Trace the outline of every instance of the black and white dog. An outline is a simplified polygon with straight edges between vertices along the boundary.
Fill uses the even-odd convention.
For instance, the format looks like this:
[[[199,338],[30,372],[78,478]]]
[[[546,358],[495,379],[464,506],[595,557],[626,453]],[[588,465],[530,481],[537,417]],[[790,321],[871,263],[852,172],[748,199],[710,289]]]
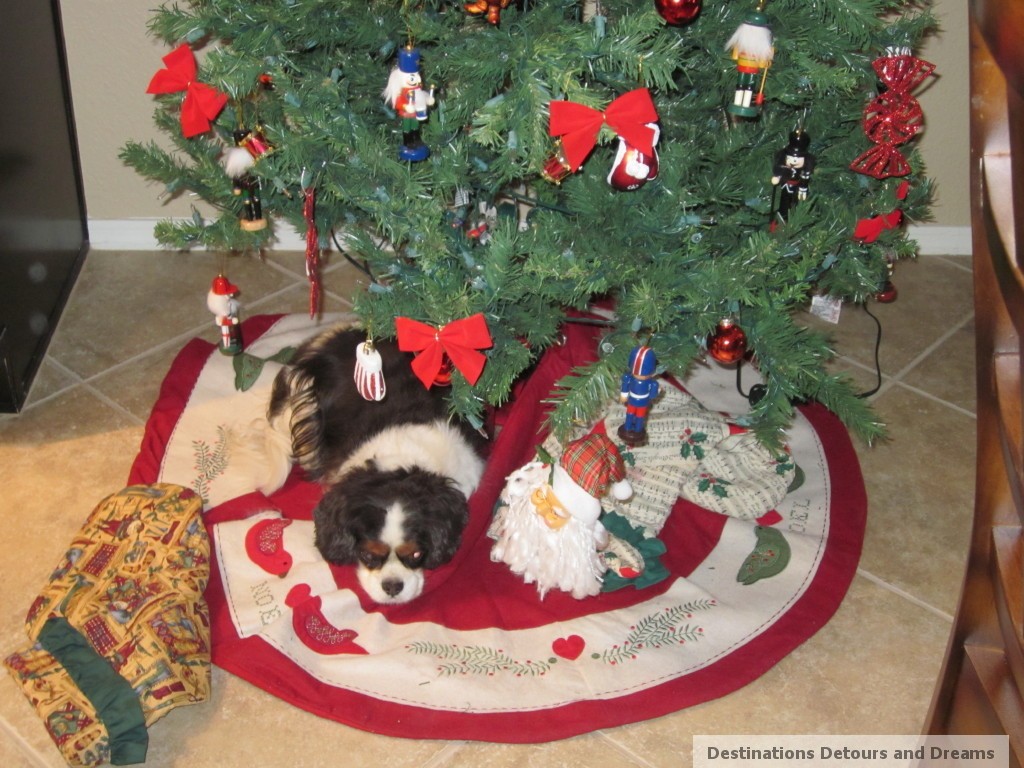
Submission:
[[[267,417],[275,432],[290,434],[291,459],[304,468],[309,479],[322,483],[326,491],[313,513],[316,546],[328,563],[356,565],[360,584],[377,603],[405,603],[422,594],[426,570],[446,564],[455,554],[468,518],[468,499],[478,484],[484,468],[484,439],[468,425],[449,419],[443,388],[426,389],[410,369],[411,357],[391,342],[377,342],[387,394],[380,402],[362,398],[353,379],[357,346],[366,339],[364,332],[336,326],[305,342],[274,381]]]

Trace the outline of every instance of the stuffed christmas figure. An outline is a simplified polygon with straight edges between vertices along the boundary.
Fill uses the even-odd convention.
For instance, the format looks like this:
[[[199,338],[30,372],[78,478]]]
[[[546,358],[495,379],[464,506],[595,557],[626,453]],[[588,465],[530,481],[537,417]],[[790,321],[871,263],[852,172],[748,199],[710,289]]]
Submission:
[[[606,566],[598,551],[608,544],[608,533],[599,520],[602,510],[601,499],[610,493],[619,500],[626,500],[632,492],[620,453],[604,434],[591,434],[568,445],[558,464],[553,466],[537,461],[529,463],[509,476],[489,535],[496,540],[491,553],[492,561],[505,563],[528,583],[536,583],[541,600],[551,588],[565,591],[578,599],[599,594]]]

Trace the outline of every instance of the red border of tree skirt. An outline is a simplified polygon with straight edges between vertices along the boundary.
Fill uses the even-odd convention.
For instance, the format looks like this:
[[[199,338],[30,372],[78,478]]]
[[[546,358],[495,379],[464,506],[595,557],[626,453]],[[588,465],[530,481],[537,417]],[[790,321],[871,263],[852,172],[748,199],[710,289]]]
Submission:
[[[207,593],[211,611],[214,663],[293,705],[321,716],[371,732],[407,738],[477,740],[514,743],[544,742],[657,717],[726,695],[755,680],[819,630],[837,610],[857,569],[865,529],[867,502],[858,459],[845,429],[836,417],[818,404],[799,408],[818,437],[829,467],[831,507],[826,547],[809,586],[769,628],[706,667],[643,690],[613,698],[586,700],[546,709],[497,713],[438,710],[385,700],[320,682],[260,637],[239,638],[229,613],[216,557]],[[473,544],[485,538],[495,501],[509,472],[531,460],[544,415],[539,405],[557,380],[592,357],[594,330],[574,324],[567,329],[568,343],[550,350],[518,388],[511,403],[496,415],[502,433],[494,448],[501,461],[492,461],[471,504],[471,519],[463,540]],[[157,482],[167,441],[214,346],[196,338],[178,354],[163,385],[128,481],[133,484]],[[364,611],[381,611],[392,624],[431,620],[448,626],[453,619],[430,605],[443,602],[446,591],[455,589],[464,603],[466,586],[459,569],[473,570],[487,554],[486,546],[464,546],[453,562],[432,573],[424,595],[412,604],[383,609],[363,601]],[[207,513],[207,526],[270,509],[280,509],[287,518],[307,519],[320,490],[301,479],[297,469],[283,489],[269,499],[256,492],[223,504]],[[560,593],[549,595],[525,624],[543,622],[543,611],[558,622],[642,601],[668,587],[670,580],[644,590],[625,589],[578,602]],[[503,566],[478,604],[466,601],[466,626],[503,626],[500,611],[488,606],[502,588],[523,590],[521,580]],[[724,518],[689,505],[687,525],[697,520],[708,548],[714,548]],[[272,326],[277,316],[257,316],[244,323],[244,339],[253,341]],[[676,577],[686,576],[698,563],[673,560],[669,551],[666,564]],[[350,569],[333,569],[339,586],[353,586]],[[674,508],[665,532],[678,514]]]

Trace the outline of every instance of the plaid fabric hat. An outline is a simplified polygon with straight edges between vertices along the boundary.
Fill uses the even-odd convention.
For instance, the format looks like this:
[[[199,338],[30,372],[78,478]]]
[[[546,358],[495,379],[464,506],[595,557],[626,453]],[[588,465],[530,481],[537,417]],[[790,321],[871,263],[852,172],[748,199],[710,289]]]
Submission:
[[[590,495],[599,498],[604,497],[611,489],[616,498],[628,498],[631,490],[626,478],[624,463],[616,447],[608,437],[603,434],[593,433],[568,445],[560,460],[560,465],[574,482]]]

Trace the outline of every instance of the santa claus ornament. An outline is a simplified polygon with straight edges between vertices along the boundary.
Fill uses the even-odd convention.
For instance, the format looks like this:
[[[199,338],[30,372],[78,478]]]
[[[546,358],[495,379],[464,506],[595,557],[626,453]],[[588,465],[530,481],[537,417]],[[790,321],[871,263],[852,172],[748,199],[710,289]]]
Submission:
[[[595,433],[568,444],[556,466],[534,461],[509,476],[489,535],[496,540],[491,553],[492,561],[505,563],[528,583],[536,583],[541,600],[551,588],[567,592],[578,600],[601,592],[603,574],[607,567],[598,551],[608,545],[609,535],[599,520],[602,512],[601,499],[610,494],[621,501],[633,495],[621,455],[607,436]]]
[[[423,89],[420,68],[421,55],[419,49],[412,46],[407,46],[399,50],[397,66],[391,71],[383,96],[386,103],[396,110],[401,121],[402,133],[402,144],[399,151],[399,159],[415,163],[426,159],[430,156],[430,151],[420,138],[420,124],[428,119],[428,108],[436,104],[432,89],[428,92]]]
[[[654,147],[659,135],[657,124],[659,118],[648,88],[638,88],[616,97],[603,111],[585,105],[565,100],[556,100],[549,103],[549,135],[556,138],[555,153],[545,162],[542,172],[543,178],[558,184],[567,176],[578,171],[596,145],[601,129],[607,125],[620,139],[619,154],[608,180],[610,184],[622,189],[635,188],[657,174],[657,160]]]
[[[240,290],[222,274],[214,278],[207,296],[207,308],[215,315],[215,324],[220,330],[221,340],[219,349],[222,354],[232,356],[239,354],[242,350],[242,344],[241,331],[239,323],[239,312],[240,306],[235,297]]]
[[[646,126],[651,129],[653,135],[651,153],[646,153],[638,147],[632,145],[623,137],[619,137],[617,153],[607,179],[610,186],[619,191],[632,191],[640,188],[648,182],[657,178],[659,166],[659,162],[656,145],[660,136],[660,128],[657,123],[650,123]]]

